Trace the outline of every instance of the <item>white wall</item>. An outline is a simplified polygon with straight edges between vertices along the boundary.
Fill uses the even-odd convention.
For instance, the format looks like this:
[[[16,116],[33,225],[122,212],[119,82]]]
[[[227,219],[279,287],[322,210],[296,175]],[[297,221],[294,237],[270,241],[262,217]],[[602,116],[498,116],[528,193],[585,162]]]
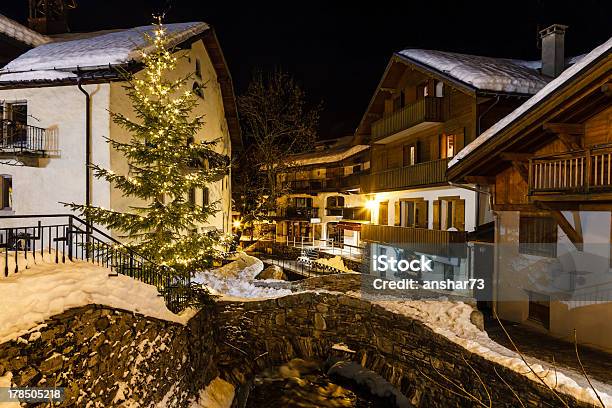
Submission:
[[[42,167],[17,167],[0,164],[0,174],[13,176],[13,212],[17,214],[35,214],[68,213],[68,209],[59,202],[85,203],[85,97],[76,86],[61,86],[26,89],[0,90],[0,101],[28,101],[28,124],[46,129],[56,142],[51,156],[43,162]],[[129,140],[129,135],[111,120],[109,110],[134,117],[129,100],[119,81],[108,84],[86,85],[85,89],[91,94],[92,118],[92,162],[121,174],[127,173],[127,163],[121,155],[111,149],[105,138],[120,140]],[[216,151],[231,156],[230,138],[219,85],[214,68],[201,40],[194,44],[185,57],[179,59],[177,68],[172,77],[183,76],[194,72],[196,58],[200,59],[204,86],[204,99],[199,99],[200,103],[194,114],[203,115],[205,123],[196,140],[209,140],[220,139]],[[231,231],[231,194],[230,175],[210,186],[210,202],[219,201],[217,214],[209,219],[209,225],[227,232]],[[123,197],[121,192],[111,187],[107,182],[93,178],[92,185],[92,203],[100,207],[126,210],[130,205],[139,204],[132,198]],[[197,203],[201,204],[203,192],[197,191]],[[177,55],[185,56],[185,51],[179,51]],[[190,91],[193,80],[188,83]]]
[[[7,174],[13,176],[13,211],[17,214],[45,214],[70,212],[60,202],[85,203],[85,96],[75,85],[43,88],[0,90],[0,100],[8,101],[27,101],[28,113],[28,124],[47,129],[47,134],[53,142],[49,158],[42,161],[40,167],[17,167],[0,164],[0,174]],[[92,161],[103,166],[109,166],[109,148],[103,137],[109,137],[109,84],[97,84],[83,87],[91,94],[92,120]],[[93,204],[108,207],[110,202],[108,183],[94,179],[92,183]]]

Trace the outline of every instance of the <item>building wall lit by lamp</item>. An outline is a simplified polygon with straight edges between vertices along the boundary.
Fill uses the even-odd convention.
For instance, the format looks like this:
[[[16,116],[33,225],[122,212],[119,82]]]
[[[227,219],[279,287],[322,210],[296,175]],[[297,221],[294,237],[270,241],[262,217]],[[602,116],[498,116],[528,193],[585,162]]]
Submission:
[[[378,202],[375,200],[371,199],[367,201],[366,200],[365,207],[372,211],[377,209],[378,205]]]

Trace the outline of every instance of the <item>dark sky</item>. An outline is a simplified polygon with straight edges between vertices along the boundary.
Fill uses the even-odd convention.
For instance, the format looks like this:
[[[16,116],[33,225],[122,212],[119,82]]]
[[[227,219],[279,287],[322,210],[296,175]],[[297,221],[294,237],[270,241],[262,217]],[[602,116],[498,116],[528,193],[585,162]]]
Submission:
[[[254,68],[269,70],[278,67],[290,72],[298,79],[312,102],[323,101],[324,110],[320,128],[321,137],[326,138],[351,134],[357,125],[392,53],[405,47],[426,48],[512,58],[537,59],[536,27],[554,23],[570,25],[566,37],[566,55],[582,54],[612,36],[612,1],[583,0],[566,2],[557,0],[471,1],[404,0],[400,2],[378,1],[359,2],[319,1],[273,3],[268,1],[140,0],[77,0],[79,7],[70,14],[70,26],[73,32],[126,27],[148,24],[154,11],[167,10],[166,22],[193,21],[206,21],[215,27],[239,93],[245,90]],[[2,0],[0,6],[0,12],[21,22],[27,21],[27,0]]]

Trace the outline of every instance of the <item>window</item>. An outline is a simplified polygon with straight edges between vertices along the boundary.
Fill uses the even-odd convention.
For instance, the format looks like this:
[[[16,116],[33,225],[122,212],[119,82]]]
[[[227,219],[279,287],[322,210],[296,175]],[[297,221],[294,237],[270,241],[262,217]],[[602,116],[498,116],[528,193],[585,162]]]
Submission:
[[[417,163],[417,145],[415,142],[414,144],[406,145],[403,146],[403,166],[408,166],[413,165]]]
[[[0,175],[0,209],[6,210],[10,210],[13,206],[12,199],[12,180],[11,176],[5,175]]]
[[[438,97],[443,97],[443,95],[444,83],[440,81],[437,81],[435,88],[435,96]]]
[[[465,231],[465,201],[458,196],[451,196],[449,197],[441,197],[433,202],[433,228],[436,229],[447,230],[452,229],[460,231]]]
[[[362,168],[361,164],[357,164],[359,165],[354,165],[352,168],[352,172],[353,174],[358,173],[360,173],[362,170]]]
[[[451,158],[456,154],[457,150],[457,137],[453,134],[441,134],[440,137],[440,158]]]
[[[330,208],[339,207],[344,207],[344,197],[340,196],[331,196],[327,198],[327,208],[332,207]]]
[[[15,102],[13,103],[0,103],[0,116],[2,128],[1,132],[7,139],[1,143],[12,145],[22,145],[27,142],[27,119],[28,115],[27,104],[24,102]]]
[[[379,206],[378,223],[380,225],[387,225],[388,223],[388,201],[384,201],[386,202],[380,202]]]
[[[312,198],[297,197],[294,199],[295,207],[304,208],[311,208],[312,206]]]
[[[205,206],[209,205],[210,203],[210,197],[209,188],[205,187],[202,191],[202,205]]]
[[[199,59],[196,58],[195,63],[195,75],[197,78],[202,79],[201,63]]]
[[[533,216],[521,215],[519,225],[519,252],[522,254],[527,254],[546,257],[556,257],[557,249],[557,223],[552,217],[538,216]]]
[[[418,198],[416,199],[402,199],[399,204],[399,216],[396,220],[396,225],[407,227],[428,228],[428,201]]]
[[[189,191],[189,195],[188,199],[190,204],[195,206],[196,204],[196,192],[195,188],[191,188]]]

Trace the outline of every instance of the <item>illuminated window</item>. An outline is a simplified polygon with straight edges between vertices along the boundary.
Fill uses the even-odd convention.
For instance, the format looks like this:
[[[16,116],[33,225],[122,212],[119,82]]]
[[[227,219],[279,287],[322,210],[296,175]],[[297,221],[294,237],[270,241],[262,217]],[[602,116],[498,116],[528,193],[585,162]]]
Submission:
[[[447,135],[446,138],[446,157],[450,158],[454,156],[456,147],[455,142],[455,135]]]
[[[0,175],[0,209],[4,209],[6,210],[11,209],[13,205],[12,202],[12,180],[11,176],[5,175]]]

